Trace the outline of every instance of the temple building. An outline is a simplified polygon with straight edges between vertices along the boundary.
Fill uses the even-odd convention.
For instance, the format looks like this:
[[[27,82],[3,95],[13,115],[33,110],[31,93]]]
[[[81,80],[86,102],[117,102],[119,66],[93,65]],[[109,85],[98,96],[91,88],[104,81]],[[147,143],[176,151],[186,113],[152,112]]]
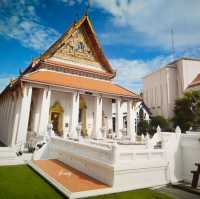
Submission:
[[[43,136],[47,134],[48,128],[52,128],[55,135],[63,138],[76,140],[79,136],[99,140],[110,133],[116,138],[121,138],[123,128],[129,138],[134,140],[135,134],[135,130],[134,111],[136,102],[140,101],[140,97],[133,92],[114,83],[113,80],[116,76],[116,72],[109,63],[102,50],[88,16],[83,16],[81,20],[75,23],[45,52],[38,58],[33,60],[31,64],[21,73],[19,77],[11,82],[0,95],[0,124],[1,128],[0,137],[1,142],[8,146],[26,146],[30,135],[34,134],[39,136]],[[122,107],[126,103],[126,123],[123,119]],[[115,118],[113,121],[113,105],[115,108]],[[79,127],[81,130],[79,135],[77,130]]]
[[[158,125],[156,133],[152,136],[136,135],[137,129],[137,122],[143,117],[148,121],[152,110],[147,108],[139,95],[113,82],[116,73],[111,66],[105,56],[96,37],[95,32],[87,15],[74,24],[45,52],[38,58],[33,60],[31,64],[21,73],[19,77],[9,83],[0,96],[0,146],[3,142],[8,147],[0,147],[0,165],[19,164],[27,164],[37,173],[69,199],[81,198],[152,187],[157,187],[182,181],[191,182],[191,171],[199,157],[199,134],[190,133],[181,135],[181,131],[178,126],[174,133],[162,131]],[[149,88],[156,83],[149,80]],[[199,77],[193,83],[197,85]],[[144,92],[144,97],[148,96]]]

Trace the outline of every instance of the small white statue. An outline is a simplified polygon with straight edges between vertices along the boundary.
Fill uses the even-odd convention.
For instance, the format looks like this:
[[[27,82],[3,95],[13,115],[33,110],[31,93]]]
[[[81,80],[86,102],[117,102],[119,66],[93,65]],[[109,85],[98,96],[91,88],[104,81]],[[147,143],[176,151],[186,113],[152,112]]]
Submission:
[[[76,128],[77,134],[78,141],[81,136],[82,124],[80,122]]]
[[[102,136],[102,138],[106,138],[106,127],[104,126],[99,130],[101,130]]]
[[[55,137],[55,134],[53,130],[53,125],[50,121],[50,123],[48,123],[47,128],[48,136],[51,137]]]
[[[175,133],[181,133],[181,130],[179,126],[177,126],[175,130]]]
[[[157,133],[161,133],[161,129],[159,125],[158,125],[157,129]]]

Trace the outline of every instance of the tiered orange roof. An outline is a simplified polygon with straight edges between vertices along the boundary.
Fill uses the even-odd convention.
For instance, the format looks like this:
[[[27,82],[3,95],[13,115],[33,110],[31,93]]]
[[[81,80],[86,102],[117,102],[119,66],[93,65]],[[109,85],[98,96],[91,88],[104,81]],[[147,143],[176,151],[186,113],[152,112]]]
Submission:
[[[84,16],[79,22],[75,23],[43,54],[39,58],[34,60],[24,72],[11,84],[9,84],[3,93],[9,90],[15,90],[16,87],[20,86],[22,82],[28,82],[47,85],[68,88],[77,90],[82,91],[80,90],[99,93],[110,95],[127,97],[135,99],[140,100],[140,97],[134,93],[120,86],[115,84],[110,81],[115,77],[116,73],[115,71],[109,63],[102,50],[98,41],[94,30],[88,17],[89,16]],[[71,37],[71,35],[77,31],[81,26],[86,33],[91,43],[92,49],[97,57],[100,64],[105,70],[101,70],[93,68],[87,67],[80,67],[77,65],[71,65],[62,61],[56,61],[51,59],[54,55],[65,43],[67,39]]]
[[[37,68],[42,68],[46,66],[48,69],[48,66],[52,66],[61,68],[69,70],[68,71],[68,73],[73,73],[71,74],[77,73],[84,72],[88,74],[92,74],[101,76],[101,77],[106,79],[110,79],[114,78],[115,74],[113,74],[106,72],[100,71],[90,68],[84,68],[84,71],[83,68],[76,65],[77,66],[70,64],[62,63],[57,61],[49,60],[44,61],[40,60],[37,64]],[[34,68],[33,72],[35,70]]]
[[[103,93],[101,94],[115,95],[134,98],[138,98],[138,96],[134,93],[124,88],[109,81],[102,80],[98,80],[90,78],[82,77],[73,75],[69,75],[62,73],[51,71],[35,71],[37,72],[30,73],[26,75],[21,78],[21,81],[47,85],[54,86],[62,87],[71,89],[82,90],[90,92]]]

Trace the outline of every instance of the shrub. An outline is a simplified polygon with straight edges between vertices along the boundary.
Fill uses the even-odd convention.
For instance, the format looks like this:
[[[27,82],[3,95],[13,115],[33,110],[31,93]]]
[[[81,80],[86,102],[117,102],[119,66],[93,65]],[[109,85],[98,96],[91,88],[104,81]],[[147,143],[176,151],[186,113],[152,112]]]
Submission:
[[[143,121],[139,121],[137,127],[137,134],[140,135],[144,134],[145,135],[148,133],[149,129],[149,124],[147,120],[141,120]]]
[[[161,116],[153,116],[155,117],[151,117],[151,118],[149,126],[149,132],[152,136],[155,132],[156,134],[157,128],[159,125],[160,127],[163,131],[168,131],[172,130],[170,128],[170,124],[168,120]]]
[[[145,120],[145,117],[144,112],[142,107],[139,111],[139,114],[137,126],[137,134],[140,135],[144,134],[145,136],[148,132],[149,128],[149,124],[147,120]]]

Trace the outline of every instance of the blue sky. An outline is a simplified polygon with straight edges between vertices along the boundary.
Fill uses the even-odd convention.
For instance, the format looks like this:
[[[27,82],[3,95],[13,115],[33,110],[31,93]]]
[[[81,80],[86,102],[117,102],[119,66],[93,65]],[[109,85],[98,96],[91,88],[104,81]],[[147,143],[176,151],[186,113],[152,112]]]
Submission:
[[[200,57],[200,0],[95,0],[91,0],[91,8],[89,14],[98,37],[106,55],[113,66],[117,71],[117,82],[135,91],[139,92],[142,88],[142,77],[154,70],[164,65],[172,60],[171,35],[171,28],[174,32],[174,40],[176,53],[176,57],[185,56]],[[38,56],[68,28],[74,20],[80,18],[83,14],[86,7],[87,1],[81,0],[0,0],[0,91],[10,79],[18,75],[20,69],[24,69],[31,61],[31,59]]]

